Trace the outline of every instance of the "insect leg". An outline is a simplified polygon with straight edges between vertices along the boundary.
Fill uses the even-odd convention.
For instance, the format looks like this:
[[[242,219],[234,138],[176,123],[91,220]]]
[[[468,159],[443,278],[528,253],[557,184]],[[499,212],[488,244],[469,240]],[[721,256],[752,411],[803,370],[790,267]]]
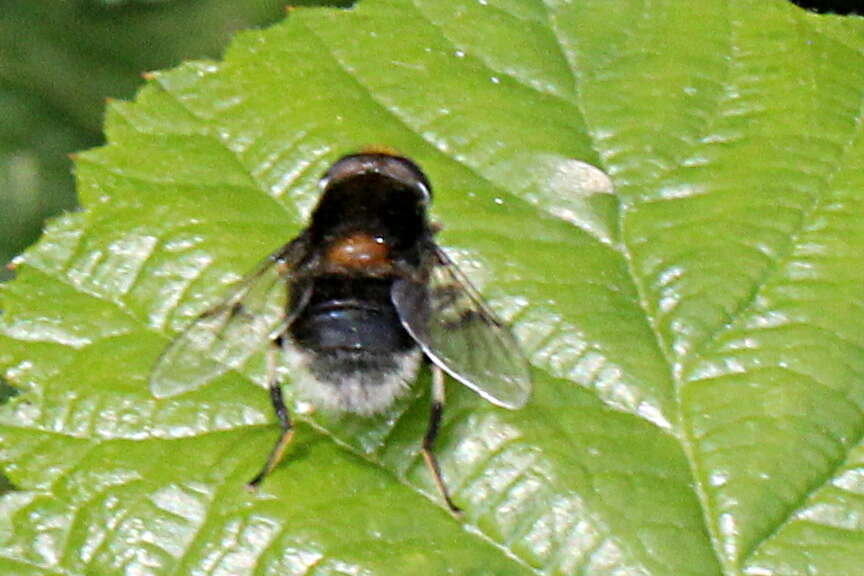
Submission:
[[[281,348],[281,337],[277,337],[272,343],[267,356],[267,374],[271,401],[281,427],[281,433],[261,471],[246,485],[251,491],[257,488],[267,475],[269,475],[282,459],[285,451],[293,437],[293,423],[289,412],[285,404],[281,388],[276,374],[277,356]]]
[[[432,363],[432,376],[433,380],[431,412],[427,430],[422,443],[422,454],[426,464],[432,474],[434,482],[451,513],[456,516],[461,516],[462,510],[453,503],[443,478],[438,461],[434,453],[434,445],[438,435],[442,418],[445,399],[444,378],[443,371],[436,365]]]

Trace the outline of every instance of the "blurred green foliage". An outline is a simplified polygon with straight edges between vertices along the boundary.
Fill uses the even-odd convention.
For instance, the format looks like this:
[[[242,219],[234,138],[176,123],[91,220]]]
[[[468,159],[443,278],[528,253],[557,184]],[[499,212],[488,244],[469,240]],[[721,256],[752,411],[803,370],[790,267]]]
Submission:
[[[174,66],[185,60],[218,56],[237,30],[272,24],[284,16],[286,0],[41,0],[0,0],[0,267],[37,238],[45,218],[76,206],[70,153],[100,144],[103,111],[106,98],[128,99],[142,82],[141,72]],[[291,4],[346,6],[351,3],[344,0],[302,0]],[[11,275],[4,269],[0,269],[0,281]]]

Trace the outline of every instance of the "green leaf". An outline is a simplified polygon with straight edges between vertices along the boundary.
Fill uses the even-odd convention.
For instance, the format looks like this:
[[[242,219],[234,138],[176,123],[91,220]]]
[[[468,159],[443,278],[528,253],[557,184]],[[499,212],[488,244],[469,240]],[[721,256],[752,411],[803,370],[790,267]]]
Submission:
[[[0,361],[10,382],[24,390],[0,411],[0,461],[19,490],[1,500],[0,569],[17,574],[749,574],[855,575],[864,561],[864,227],[862,109],[864,98],[864,20],[813,15],[778,0],[679,2],[536,2],[512,0],[366,0],[354,10],[298,10],[281,26],[240,35],[222,62],[196,62],[156,75],[133,104],[112,104],[107,121],[108,146],[80,156],[76,171],[84,212],[59,219],[23,260],[17,281],[4,287]],[[527,407],[514,413],[494,407],[451,381],[439,456],[456,502],[467,511],[463,523],[446,515],[417,451],[428,411],[428,373],[420,376],[416,393],[386,416],[368,421],[306,412],[289,456],[255,496],[241,488],[260,466],[277,434],[258,365],[178,398],[156,402],[147,392],[148,371],[170,338],[258,260],[297,233],[315,200],[317,177],[340,155],[371,143],[392,146],[420,162],[433,180],[442,243],[515,329],[532,360],[535,392]],[[613,176],[615,196],[578,187],[576,159],[597,165]]]

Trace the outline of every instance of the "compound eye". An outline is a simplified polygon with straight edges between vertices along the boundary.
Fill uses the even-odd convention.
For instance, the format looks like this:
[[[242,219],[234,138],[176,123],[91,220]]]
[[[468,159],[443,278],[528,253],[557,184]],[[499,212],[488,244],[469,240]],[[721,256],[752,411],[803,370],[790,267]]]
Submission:
[[[429,180],[416,163],[409,159],[401,156],[382,153],[361,153],[346,156],[337,161],[325,174],[320,181],[320,188],[324,190],[342,181],[364,174],[374,173],[383,175],[412,189],[419,194],[421,202],[425,205],[430,203],[432,194]]]

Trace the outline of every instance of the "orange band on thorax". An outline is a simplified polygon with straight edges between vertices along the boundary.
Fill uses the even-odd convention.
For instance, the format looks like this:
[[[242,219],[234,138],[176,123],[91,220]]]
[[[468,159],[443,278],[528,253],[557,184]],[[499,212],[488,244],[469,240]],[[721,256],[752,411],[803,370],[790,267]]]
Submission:
[[[366,270],[370,271],[391,266],[390,247],[381,237],[364,232],[356,232],[347,236],[337,239],[326,248],[325,259],[328,264],[336,268],[361,271]]]

